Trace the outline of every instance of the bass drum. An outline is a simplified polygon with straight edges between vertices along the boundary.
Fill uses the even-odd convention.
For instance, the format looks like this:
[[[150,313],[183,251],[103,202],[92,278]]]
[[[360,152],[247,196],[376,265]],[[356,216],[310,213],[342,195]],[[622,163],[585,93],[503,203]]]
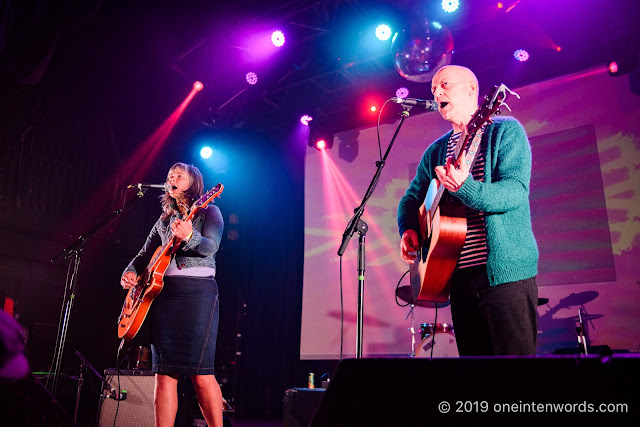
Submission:
[[[448,324],[437,324],[425,323],[421,325],[421,332],[422,340],[416,349],[415,358],[426,358],[435,357],[446,358],[459,357],[456,341],[452,325]]]

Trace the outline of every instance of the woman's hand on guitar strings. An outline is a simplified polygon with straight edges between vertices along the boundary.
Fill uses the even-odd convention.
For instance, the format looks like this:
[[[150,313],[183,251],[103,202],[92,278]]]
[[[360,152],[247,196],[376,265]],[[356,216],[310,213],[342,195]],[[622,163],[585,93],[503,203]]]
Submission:
[[[456,168],[452,157],[448,157],[445,166],[436,166],[435,170],[438,180],[446,189],[452,192],[458,191],[468,176],[469,174],[469,166],[466,161],[467,155],[466,149],[461,156],[460,168]]]
[[[124,273],[120,280],[121,285],[124,289],[128,289],[134,286],[136,286],[137,282],[137,277],[136,273],[132,271],[127,271],[129,272]]]
[[[186,239],[191,233],[193,229],[191,220],[185,221],[177,219],[171,224],[171,229],[174,236],[181,241]]]
[[[403,260],[409,264],[413,264],[417,256],[417,252],[419,245],[418,236],[416,231],[412,229],[407,229],[403,234],[401,238],[401,256]]]

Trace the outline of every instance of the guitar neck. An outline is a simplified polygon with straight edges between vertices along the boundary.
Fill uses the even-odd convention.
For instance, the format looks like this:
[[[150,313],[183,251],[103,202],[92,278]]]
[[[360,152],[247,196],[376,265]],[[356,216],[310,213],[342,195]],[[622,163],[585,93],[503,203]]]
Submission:
[[[174,234],[170,233],[165,243],[162,248],[152,260],[148,265],[154,265],[159,258],[166,254],[169,249],[176,243],[176,238]],[[184,221],[188,221],[192,219],[199,209],[200,208],[195,208],[190,212]]]

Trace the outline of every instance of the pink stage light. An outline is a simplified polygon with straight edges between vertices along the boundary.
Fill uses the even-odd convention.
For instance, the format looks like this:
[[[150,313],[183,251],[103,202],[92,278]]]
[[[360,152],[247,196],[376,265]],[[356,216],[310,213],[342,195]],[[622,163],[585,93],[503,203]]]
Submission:
[[[258,79],[258,77],[256,73],[252,72],[248,72],[246,75],[246,80],[250,85],[254,85],[257,83]]]
[[[316,148],[319,150],[323,150],[326,148],[327,144],[325,140],[323,139],[319,139],[321,140],[316,141]]]
[[[514,58],[519,61],[522,62],[524,62],[528,60],[530,56],[529,57],[529,53],[525,50],[523,49],[519,49],[514,52]]]
[[[396,90],[396,97],[399,98],[405,99],[406,98],[409,96],[409,92],[408,88],[404,87],[401,87]]]
[[[193,86],[194,90],[199,91],[201,91],[203,88],[203,83],[199,82],[201,81],[196,81]]]
[[[610,74],[614,74],[618,72],[619,68],[618,63],[615,61],[613,61],[609,63],[608,68]]]
[[[310,121],[314,118],[308,115],[303,115],[300,119],[300,121],[303,125],[308,126]]]
[[[271,40],[273,44],[277,47],[281,47],[285,42],[285,37],[283,33],[284,32],[277,30],[279,31],[274,31],[271,36]]]

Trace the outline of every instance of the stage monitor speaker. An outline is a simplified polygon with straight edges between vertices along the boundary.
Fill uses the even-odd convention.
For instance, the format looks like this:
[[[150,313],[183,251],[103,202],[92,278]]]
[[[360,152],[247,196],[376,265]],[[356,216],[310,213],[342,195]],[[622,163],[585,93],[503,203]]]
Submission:
[[[54,398],[39,380],[34,375],[30,374],[23,378],[17,379],[13,378],[9,379],[0,377],[0,425],[5,426],[77,426],[72,417]]]
[[[154,374],[149,370],[120,370],[120,390],[123,394],[126,390],[126,397],[123,401],[109,397],[102,399],[99,411],[99,427],[113,426],[117,410],[117,417],[115,425],[119,427],[137,427],[154,426]],[[118,378],[116,369],[105,369],[105,378],[114,389],[118,390]],[[112,394],[110,390],[104,390],[103,395],[108,396]]]
[[[504,425],[551,423],[555,425],[572,421],[589,424],[610,421],[623,426],[640,415],[640,408],[633,392],[640,380],[640,356],[632,354],[605,357],[591,356],[494,357],[414,359],[354,359],[341,362],[314,415],[311,426],[332,426],[459,425],[491,424]]]

